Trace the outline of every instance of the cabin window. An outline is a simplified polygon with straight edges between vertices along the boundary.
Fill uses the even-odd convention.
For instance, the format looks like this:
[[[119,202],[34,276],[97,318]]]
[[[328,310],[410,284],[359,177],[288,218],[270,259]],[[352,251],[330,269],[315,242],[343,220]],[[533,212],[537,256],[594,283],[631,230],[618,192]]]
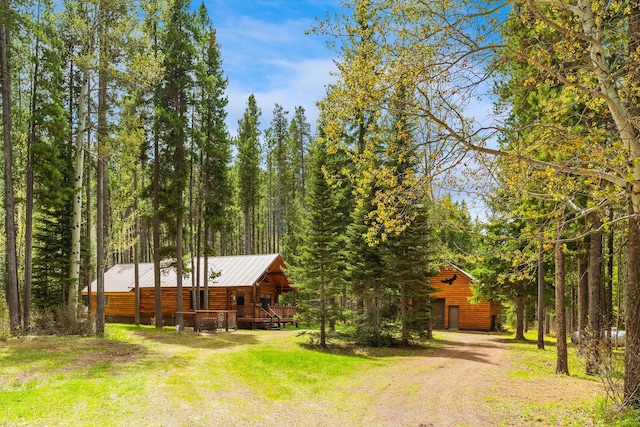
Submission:
[[[272,299],[272,295],[270,294],[260,294],[260,303],[262,308],[266,310],[271,305]]]
[[[105,306],[109,306],[110,300],[109,296],[104,296],[104,304]]]
[[[244,291],[238,291],[237,294],[237,300],[236,304],[244,306],[245,304],[245,295]]]
[[[204,307],[205,295],[204,290],[200,288],[199,293],[199,298],[200,306],[196,308],[196,301],[194,301],[194,292],[190,292],[190,308],[192,309],[196,309],[196,310],[201,308]]]

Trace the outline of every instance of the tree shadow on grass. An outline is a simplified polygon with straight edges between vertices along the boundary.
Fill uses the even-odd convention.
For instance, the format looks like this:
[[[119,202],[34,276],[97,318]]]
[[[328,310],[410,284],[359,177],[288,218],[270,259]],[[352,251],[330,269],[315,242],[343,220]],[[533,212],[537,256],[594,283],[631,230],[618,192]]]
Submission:
[[[375,347],[370,347],[351,343],[344,340],[330,340],[326,349],[315,343],[304,343],[299,345],[309,350],[345,356],[357,357],[369,359],[404,357],[431,358],[456,359],[501,366],[501,364],[493,362],[488,352],[502,347],[493,336],[487,334],[487,340],[470,342],[457,341],[452,339],[436,338],[419,342],[409,346]]]
[[[63,374],[68,375],[86,375],[98,370],[104,370],[116,365],[127,364],[143,357],[147,354],[147,350],[144,346],[134,343],[108,340],[92,337],[68,336],[34,336],[7,341],[6,346],[0,354],[0,374],[4,373],[2,367],[19,367],[20,374],[13,380],[17,384],[29,380],[31,376]]]
[[[524,339],[526,340],[517,339],[514,337],[504,337],[496,340],[496,341],[507,345],[524,345],[534,347],[532,346],[537,346],[537,340],[532,340]],[[545,348],[556,348],[556,343],[549,340],[544,340],[544,344]],[[566,344],[568,345],[571,343],[569,342]]]
[[[243,345],[254,345],[261,342],[255,334],[247,333],[225,332],[197,332],[186,330],[176,332],[174,328],[164,328],[160,329],[145,327],[128,326],[124,328],[137,337],[165,345],[174,345],[197,349],[204,349],[215,350],[235,347]]]

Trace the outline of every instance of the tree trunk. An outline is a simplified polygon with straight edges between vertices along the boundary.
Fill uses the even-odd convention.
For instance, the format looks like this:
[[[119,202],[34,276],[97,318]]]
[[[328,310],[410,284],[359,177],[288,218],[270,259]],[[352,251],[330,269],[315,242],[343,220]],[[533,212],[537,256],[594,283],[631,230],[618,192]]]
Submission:
[[[108,211],[107,174],[105,168],[105,158],[108,154],[106,145],[107,133],[107,90],[108,74],[107,53],[108,43],[106,33],[107,29],[106,12],[105,8],[100,8],[99,27],[99,61],[98,82],[97,139],[97,186],[96,203],[97,207],[96,218],[96,247],[97,251],[96,266],[97,289],[96,334],[100,337],[104,336],[105,320],[104,273],[106,269],[107,243],[107,226]]]
[[[556,370],[556,374],[562,374],[569,375],[568,362],[567,343],[566,339],[567,333],[566,329],[565,308],[565,262],[563,249],[563,243],[560,241],[562,237],[562,230],[561,225],[558,225],[555,247],[555,295],[557,351]]]
[[[578,330],[581,337],[583,337],[587,328],[588,311],[589,291],[588,285],[589,283],[589,278],[588,274],[589,270],[589,258],[588,253],[579,255],[579,261],[578,272],[579,276],[578,281]],[[582,348],[582,341],[580,345]]]
[[[327,347],[326,338],[326,313],[325,282],[324,271],[322,271],[320,279],[320,332],[320,343],[321,347],[325,348]]]
[[[636,217],[631,217],[629,224],[629,252],[628,269],[629,273],[626,291],[626,317],[625,321],[626,331],[625,354],[624,391],[625,404],[640,406],[640,219]]]
[[[202,304],[199,293],[201,281],[201,271],[202,241],[203,205],[202,198],[199,191],[196,200],[197,209],[196,228],[196,246],[195,250],[196,258],[195,280],[193,301],[194,301],[194,309],[200,309]]]
[[[406,284],[401,282],[400,291],[400,306],[402,323],[401,327],[402,329],[401,333],[401,337],[402,345],[407,346],[409,345],[409,333],[408,320],[407,305]]]
[[[524,331],[524,292],[522,283],[518,283],[516,286],[516,331],[515,340],[525,340]]]
[[[537,347],[539,349],[544,349],[544,337],[545,315],[544,292],[544,280],[545,272],[543,243],[541,238],[539,251],[538,268],[538,314],[537,312],[538,322]]]
[[[153,249],[154,271],[155,321],[156,328],[163,328],[162,309],[161,273],[160,268],[161,255],[160,252],[160,225],[159,208],[160,188],[159,179],[160,181],[159,137],[156,130],[154,137],[154,164],[153,187]]]
[[[17,265],[15,210],[12,168],[13,158],[11,135],[12,120],[11,115],[11,81],[9,65],[10,32],[7,21],[9,14],[5,12],[0,23],[0,77],[2,85],[2,113],[4,152],[5,229],[6,241],[5,257],[6,279],[6,298],[9,311],[10,332],[15,333],[19,330],[21,322]],[[2,0],[2,7],[9,11],[9,0]]]
[[[83,79],[79,101],[78,116],[78,125],[76,131],[76,149],[73,204],[73,217],[72,222],[70,278],[67,306],[70,314],[75,322],[77,319],[77,313],[81,252],[82,193],[84,166],[84,146],[87,117],[88,85],[88,77],[86,71],[83,71]]]
[[[602,320],[601,303],[602,271],[603,262],[602,257],[603,253],[602,236],[602,232],[598,231],[590,235],[589,264],[589,284],[588,327],[584,336],[585,340],[586,358],[586,370],[588,374],[595,374],[601,359],[600,354],[600,349],[602,330],[601,318]],[[598,230],[601,224],[600,218],[596,213],[592,216],[591,230]]]
[[[606,281],[604,289],[604,295],[603,302],[604,304],[603,329],[607,331],[611,328],[613,320],[613,287],[614,265],[614,254],[615,246],[614,248],[615,226],[612,225],[607,234],[607,262],[606,264],[607,268],[605,278],[606,276]],[[609,220],[611,224],[614,219],[614,213],[612,208],[609,212]]]
[[[183,191],[182,184],[178,184],[178,192],[177,197],[180,202],[180,207],[177,213],[176,220],[176,268],[177,302],[177,313],[176,317],[179,330],[183,330],[183,293],[182,295],[183,287],[183,222],[182,205]],[[179,148],[177,163],[178,174],[181,176],[184,156],[183,151]]]
[[[631,216],[629,224],[629,260],[628,264],[629,274],[626,292],[626,339],[624,385],[624,394],[625,404],[640,407],[640,224],[638,218]],[[640,95],[638,88],[640,81],[640,59],[638,55],[640,47],[640,0],[632,0],[630,4],[629,33],[630,69],[631,85],[636,90],[632,92],[632,98],[630,103],[631,116],[636,118],[640,116]],[[640,211],[640,196],[636,190],[632,198],[631,213],[637,215]],[[636,166],[634,170],[634,177],[637,183],[640,179],[640,172]],[[640,132],[636,124],[635,133],[637,139]]]
[[[204,229],[204,255],[203,278],[203,290],[204,300],[201,307],[205,310],[209,310],[209,268],[208,263],[209,251],[208,253],[209,245],[209,228],[210,230],[209,221],[205,218]]]
[[[92,165],[90,160],[85,163],[85,176],[86,174],[85,191],[86,204],[85,211],[85,228],[86,244],[90,249],[92,246],[92,242],[91,235],[93,231],[91,219],[92,215],[92,196],[91,173]],[[84,265],[86,273],[85,278],[85,283],[88,297],[87,300],[87,309],[89,314],[92,315],[92,274],[90,274],[91,268],[91,255],[89,255],[84,257]],[[90,129],[87,129],[87,140],[91,141]],[[88,116],[91,116],[90,104],[88,104]]]
[[[136,163],[133,173],[134,173],[134,210],[136,213],[135,221],[134,250],[134,322],[135,326],[140,326],[140,291],[139,268],[140,228],[140,224],[138,210],[139,210],[138,189],[138,167]]]
[[[23,314],[22,319],[24,331],[29,331],[30,328],[31,316],[32,284],[33,260],[32,252],[33,246],[33,213],[34,197],[33,154],[33,145],[36,141],[36,125],[35,120],[31,120],[28,139],[27,138],[26,177],[25,226],[25,246],[23,300]],[[40,74],[38,61],[34,61],[34,67],[32,85],[32,93],[30,110],[32,117],[35,113],[36,105],[36,94],[39,89],[39,82]],[[40,38],[37,38],[35,44],[35,57],[38,58],[40,54]]]

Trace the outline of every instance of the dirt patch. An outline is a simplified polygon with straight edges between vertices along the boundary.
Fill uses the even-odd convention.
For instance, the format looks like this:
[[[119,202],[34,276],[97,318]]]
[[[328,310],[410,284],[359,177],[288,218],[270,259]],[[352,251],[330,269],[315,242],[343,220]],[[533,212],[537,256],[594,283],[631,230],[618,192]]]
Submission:
[[[364,378],[360,387],[373,386],[368,393],[374,395],[371,399],[372,404],[362,421],[362,425],[395,426],[399,425],[430,426],[455,426],[534,425],[546,425],[543,414],[532,420],[527,409],[532,405],[543,407],[549,402],[564,404],[572,408],[584,400],[594,398],[601,390],[599,383],[595,382],[559,376],[553,376],[532,380],[522,380],[509,377],[511,362],[505,351],[506,344],[497,337],[486,334],[460,333],[443,333],[444,341],[441,349],[388,366],[383,376],[377,371],[374,378]]]
[[[516,378],[511,374],[516,367],[506,350],[510,344],[502,341],[503,337],[487,334],[441,332],[438,348],[412,349],[400,357],[397,351],[388,354],[393,360],[354,375],[353,381],[335,388],[329,396],[325,393],[280,400],[265,399],[251,387],[234,382],[233,378],[217,378],[224,383],[233,382],[234,386],[199,398],[199,410],[186,418],[184,407],[171,403],[166,391],[159,392],[167,398],[155,402],[165,410],[149,414],[144,420],[146,424],[155,419],[161,424],[222,426],[233,425],[251,426],[288,425],[303,427],[338,426],[410,426],[421,427],[438,426],[549,426],[566,425],[565,420],[575,420],[573,411],[586,399],[591,399],[602,392],[599,382],[546,374],[529,380]],[[285,335],[297,332],[284,331],[271,334],[260,334],[258,340],[277,343]],[[578,421],[578,425],[590,425]]]
[[[70,372],[79,369],[89,370],[94,366],[98,364],[110,364],[112,363],[123,364],[131,362],[140,357],[144,354],[144,350],[140,347],[132,344],[111,342],[107,341],[94,341],[88,350],[80,355],[74,360],[62,369],[63,372]]]

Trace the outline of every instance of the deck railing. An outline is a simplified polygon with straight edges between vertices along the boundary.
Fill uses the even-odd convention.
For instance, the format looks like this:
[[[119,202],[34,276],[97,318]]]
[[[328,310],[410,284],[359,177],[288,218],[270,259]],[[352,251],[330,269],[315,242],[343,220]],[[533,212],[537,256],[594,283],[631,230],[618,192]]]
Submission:
[[[176,314],[182,314],[183,318],[193,318],[193,322],[194,330],[198,331],[205,330],[219,330],[224,329],[226,332],[230,329],[237,329],[237,310],[196,310],[189,312],[181,312]]]
[[[269,309],[280,317],[283,318],[293,318],[298,312],[298,307],[294,306],[281,306],[276,305],[272,306],[269,306]]]
[[[257,318],[275,317],[286,318],[293,318],[298,312],[298,307],[294,306],[281,306],[275,305],[269,306],[269,309],[265,311],[259,304],[251,306],[237,306],[238,317]]]

